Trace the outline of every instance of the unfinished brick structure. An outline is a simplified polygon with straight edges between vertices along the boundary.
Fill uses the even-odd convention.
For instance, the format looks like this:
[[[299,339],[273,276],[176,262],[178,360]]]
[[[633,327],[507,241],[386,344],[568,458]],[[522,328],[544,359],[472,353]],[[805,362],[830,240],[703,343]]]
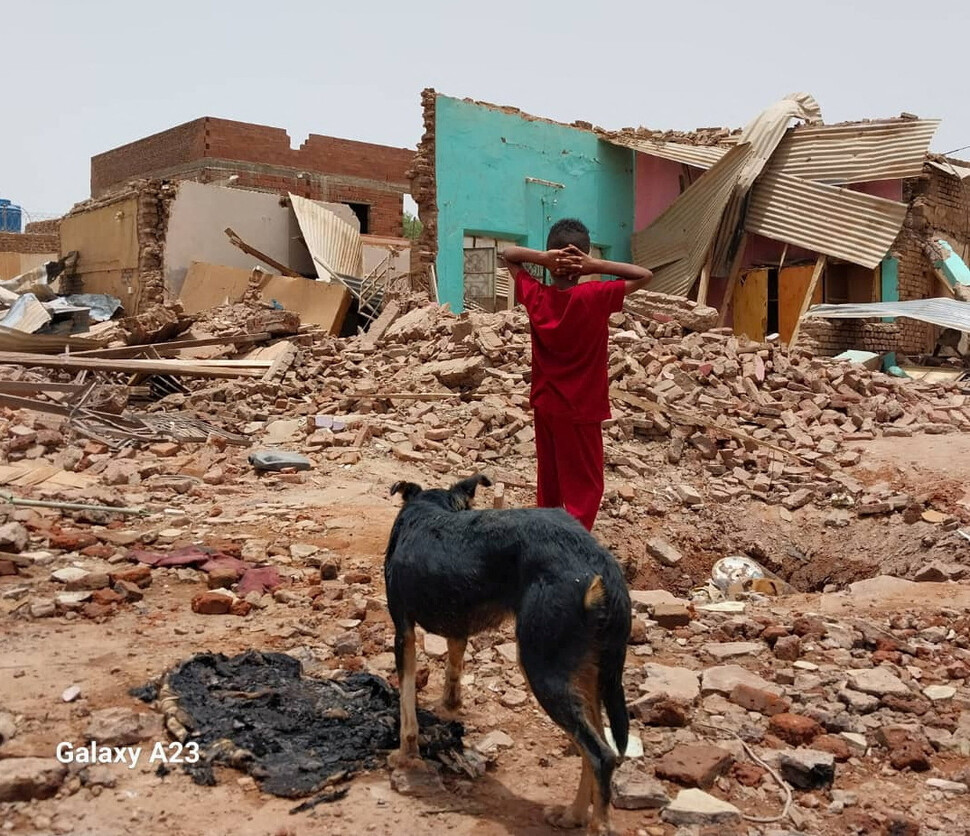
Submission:
[[[430,289],[430,272],[437,254],[437,191],[435,175],[435,131],[436,93],[434,89],[428,88],[422,91],[421,98],[423,111],[424,131],[407,176],[410,180],[412,196],[418,206],[422,228],[411,256],[412,285],[424,289]]]
[[[91,196],[97,199],[135,179],[191,180],[285,194],[289,192],[313,199],[350,204],[361,220],[363,232],[380,235],[402,236],[403,196],[411,190],[406,173],[415,155],[411,150],[311,134],[298,150],[291,147],[289,134],[282,129],[209,117],[204,117],[95,156],[91,162]]]
[[[12,278],[38,266],[46,261],[57,257],[59,246],[58,235],[52,234],[28,233],[0,233],[0,281]]]

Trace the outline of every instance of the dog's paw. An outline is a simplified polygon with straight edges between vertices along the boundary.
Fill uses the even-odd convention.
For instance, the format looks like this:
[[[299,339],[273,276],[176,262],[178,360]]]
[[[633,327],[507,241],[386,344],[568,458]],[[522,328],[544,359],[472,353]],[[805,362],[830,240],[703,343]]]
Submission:
[[[556,806],[545,809],[545,819],[547,823],[556,828],[563,829],[573,829],[581,827],[585,825],[587,820],[586,816],[577,817],[572,806]]]
[[[460,697],[456,699],[446,693],[434,706],[435,713],[446,719],[452,719],[461,711],[463,703]]]

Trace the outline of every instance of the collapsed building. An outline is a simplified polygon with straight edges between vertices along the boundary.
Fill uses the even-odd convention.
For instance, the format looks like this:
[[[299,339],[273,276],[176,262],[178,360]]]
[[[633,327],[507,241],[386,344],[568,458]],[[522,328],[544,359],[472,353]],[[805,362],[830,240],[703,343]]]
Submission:
[[[487,103],[450,98],[427,89],[423,95],[425,130],[410,174],[424,227],[414,260],[421,281],[454,309],[502,310],[514,301],[498,255],[510,242],[543,249],[549,225],[562,216],[580,216],[591,229],[594,255],[633,261],[656,272],[653,288],[719,307],[722,323],[757,341],[776,332],[785,344],[799,338],[819,354],[834,355],[848,349],[912,353],[930,351],[940,331],[931,323],[908,318],[892,321],[801,319],[810,305],[907,301],[961,294],[970,247],[970,198],[967,163],[927,153],[939,121],[913,117],[824,125],[818,103],[806,94],[792,95],[767,109],[742,130],[711,129],[682,133],[627,129],[611,133],[580,121],[567,125]]]

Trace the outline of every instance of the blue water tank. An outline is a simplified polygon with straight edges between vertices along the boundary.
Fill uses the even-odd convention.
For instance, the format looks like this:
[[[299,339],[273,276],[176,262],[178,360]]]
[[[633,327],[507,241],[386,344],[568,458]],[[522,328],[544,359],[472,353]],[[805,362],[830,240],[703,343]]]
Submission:
[[[0,232],[9,232],[20,233],[22,221],[22,208],[12,204],[10,200],[0,199]]]

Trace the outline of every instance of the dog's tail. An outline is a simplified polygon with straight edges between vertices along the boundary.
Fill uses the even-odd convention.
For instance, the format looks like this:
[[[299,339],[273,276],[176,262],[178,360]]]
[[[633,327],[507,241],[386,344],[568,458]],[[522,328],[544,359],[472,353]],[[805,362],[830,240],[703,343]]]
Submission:
[[[608,718],[613,738],[620,756],[626,753],[629,735],[629,715],[622,683],[622,674],[625,658],[627,641],[630,630],[630,606],[621,600],[608,600],[609,594],[601,576],[597,574],[587,587],[583,599],[584,609],[588,612],[596,610],[598,616],[595,640],[600,649],[599,670],[599,694]]]

